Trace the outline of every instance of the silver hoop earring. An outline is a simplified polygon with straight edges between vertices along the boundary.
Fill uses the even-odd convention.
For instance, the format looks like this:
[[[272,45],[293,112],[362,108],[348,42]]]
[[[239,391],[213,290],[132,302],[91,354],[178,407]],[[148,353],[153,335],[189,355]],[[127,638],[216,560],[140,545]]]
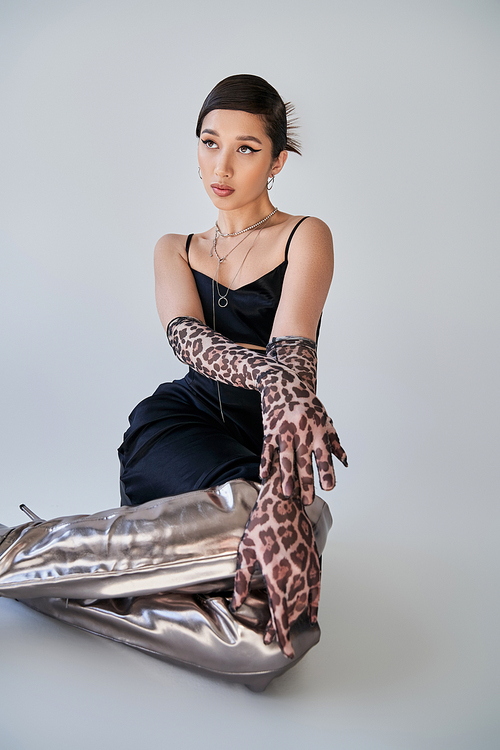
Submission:
[[[203,179],[201,173],[201,169],[202,168],[198,167],[198,175],[200,179]]]
[[[275,179],[274,175],[271,175],[267,182],[267,189],[269,192],[272,188],[274,184],[274,179]]]

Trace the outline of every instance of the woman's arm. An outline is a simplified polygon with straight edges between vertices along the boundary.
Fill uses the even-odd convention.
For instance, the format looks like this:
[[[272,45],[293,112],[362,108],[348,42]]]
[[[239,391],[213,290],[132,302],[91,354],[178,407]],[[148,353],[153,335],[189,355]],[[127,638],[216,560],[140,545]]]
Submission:
[[[299,336],[315,340],[318,323],[323,309],[333,276],[334,261],[332,236],[329,228],[322,220],[309,216],[298,228],[291,241],[286,272],[282,292],[273,327],[271,337],[292,336]]]
[[[192,272],[188,264],[185,250],[186,236],[173,234],[166,234],[156,244],[154,255],[155,287],[156,304],[159,316],[165,330],[171,319],[181,316],[190,316],[204,322],[203,310]]]
[[[314,499],[314,482],[311,456],[315,454],[320,484],[326,490],[334,488],[335,480],[331,452],[341,461],[346,464],[346,456],[333,425],[322,404],[315,395],[295,373],[272,358],[241,347],[192,317],[183,316],[172,319],[167,328],[167,337],[176,356],[198,372],[214,380],[238,387],[259,391],[261,395],[264,435],[261,468],[261,478],[267,478],[275,452],[279,459],[284,491],[287,496],[291,495],[297,480],[300,484],[302,501],[309,505]]]

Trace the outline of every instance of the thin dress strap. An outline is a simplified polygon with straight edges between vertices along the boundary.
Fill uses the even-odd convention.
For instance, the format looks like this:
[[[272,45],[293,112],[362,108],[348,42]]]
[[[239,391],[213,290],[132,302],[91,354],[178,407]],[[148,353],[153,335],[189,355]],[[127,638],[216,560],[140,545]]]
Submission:
[[[290,244],[295,232],[299,226],[305,219],[310,218],[307,216],[305,216],[297,222],[295,226],[293,228],[289,236],[286,244],[285,253],[285,261],[288,261],[288,256]]]
[[[189,250],[192,238],[194,233],[190,233],[187,237],[185,248],[187,259],[188,265],[191,269],[191,267],[189,259]]]

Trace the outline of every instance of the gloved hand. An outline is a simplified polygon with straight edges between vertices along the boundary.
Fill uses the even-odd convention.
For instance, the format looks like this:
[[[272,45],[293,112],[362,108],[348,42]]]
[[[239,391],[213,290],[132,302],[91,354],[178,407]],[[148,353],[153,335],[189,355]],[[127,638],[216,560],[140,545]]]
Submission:
[[[266,355],[281,364],[292,370],[311,391],[316,393],[317,375],[317,363],[316,344],[313,340],[303,337],[291,336],[275,337],[267,344]],[[310,486],[312,481],[303,475],[301,479],[302,499],[306,505],[312,502],[314,488]],[[334,450],[332,451],[347,467],[347,459],[344,452],[343,458]]]
[[[261,569],[267,588],[271,617],[264,636],[264,643],[270,643],[276,636],[282,650],[288,658],[293,658],[294,652],[290,637],[290,626],[306,611],[312,624],[316,623],[320,592],[320,564],[310,521],[304,511],[297,491],[290,499],[282,495],[278,463],[276,457],[272,462],[267,478],[263,485],[251,514],[239,546],[233,599],[231,603],[233,610],[241,606],[248,594],[252,574],[258,565]]]
[[[314,479],[311,454],[315,455],[321,487],[326,490],[334,489],[335,481],[332,453],[347,466],[347,459],[332,423],[323,405],[315,395],[292,370],[270,358],[235,344],[196,319],[189,317],[179,317],[171,321],[167,329],[168,339],[177,357],[200,373],[212,379],[243,388],[258,390],[261,395],[264,435],[261,468],[261,476],[264,481],[269,477],[270,468],[276,454],[280,467],[283,491],[286,496],[292,495],[297,477],[300,484],[302,500],[306,505],[312,503],[314,496]]]

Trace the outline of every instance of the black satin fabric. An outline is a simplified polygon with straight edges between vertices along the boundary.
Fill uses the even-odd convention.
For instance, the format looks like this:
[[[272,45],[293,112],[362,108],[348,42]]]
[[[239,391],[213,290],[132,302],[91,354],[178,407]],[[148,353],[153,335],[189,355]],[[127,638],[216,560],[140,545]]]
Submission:
[[[287,258],[281,264],[262,277],[236,290],[228,290],[224,285],[219,285],[220,290],[224,295],[228,293],[228,306],[220,307],[217,302],[219,296],[215,288],[215,326],[213,321],[212,278],[192,268],[201,300],[206,324],[236,342],[265,347],[269,341],[279,298],[287,265]]]
[[[121,485],[122,505],[138,505],[150,500],[217,485],[238,478],[259,482],[260,453],[263,440],[260,393],[219,383],[222,418],[217,383],[190,369],[185,378],[160,385],[153,395],[140,402],[129,417],[130,426],[118,451],[121,465]],[[228,305],[223,309],[218,306],[215,292],[216,319],[215,329],[233,341],[265,347],[269,341],[287,267],[289,244],[302,218],[294,227],[287,241],[284,261],[262,277],[236,290],[229,290],[221,286],[221,292],[227,292]],[[199,271],[192,269],[202,304],[206,322],[213,327],[212,279]],[[189,256],[190,234],[186,247]]]

